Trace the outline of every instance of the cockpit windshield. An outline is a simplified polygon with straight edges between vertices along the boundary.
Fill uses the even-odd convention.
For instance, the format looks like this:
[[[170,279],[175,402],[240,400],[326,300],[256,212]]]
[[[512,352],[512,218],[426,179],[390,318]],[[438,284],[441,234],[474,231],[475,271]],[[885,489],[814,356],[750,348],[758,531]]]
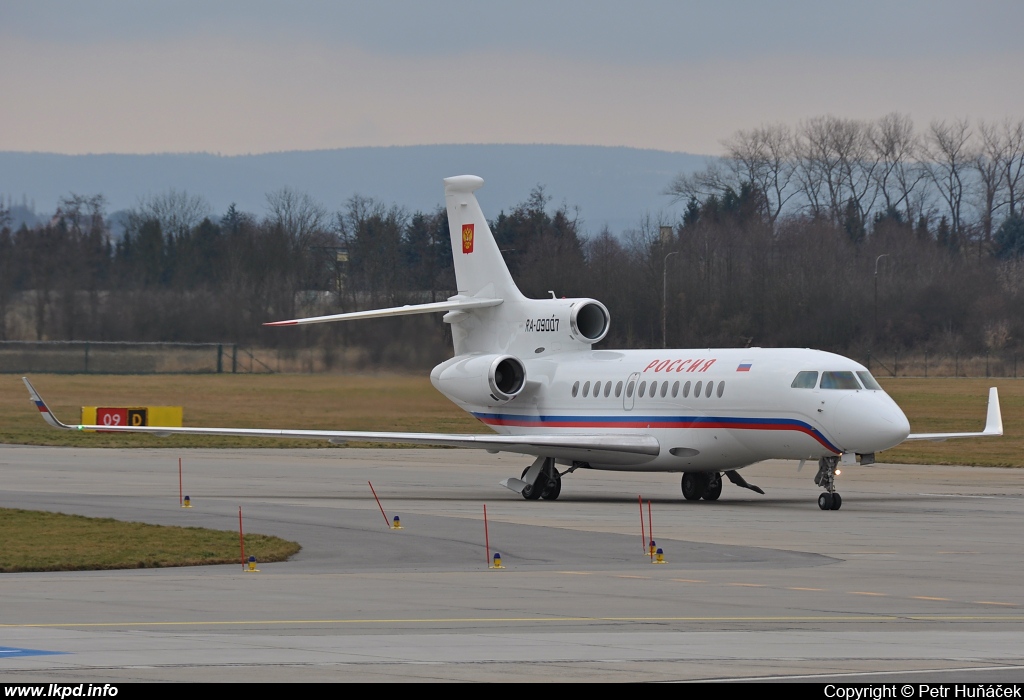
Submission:
[[[820,389],[859,390],[861,387],[853,373],[849,371],[825,371],[822,374]]]
[[[818,373],[817,371],[800,371],[790,386],[793,388],[804,389],[813,389],[817,385]]]
[[[882,388],[868,371],[858,371],[856,373],[866,389],[881,391]]]

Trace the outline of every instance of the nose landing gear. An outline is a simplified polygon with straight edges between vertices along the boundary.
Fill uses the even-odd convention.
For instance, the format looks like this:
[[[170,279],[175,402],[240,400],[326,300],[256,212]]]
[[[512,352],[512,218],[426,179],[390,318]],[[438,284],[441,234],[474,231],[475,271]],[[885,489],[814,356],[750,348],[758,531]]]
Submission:
[[[826,493],[819,494],[818,505],[821,510],[840,510],[842,503],[842,498],[835,490],[835,478],[839,457],[835,456],[830,456],[819,459],[819,469],[814,479],[815,483],[825,489]]]

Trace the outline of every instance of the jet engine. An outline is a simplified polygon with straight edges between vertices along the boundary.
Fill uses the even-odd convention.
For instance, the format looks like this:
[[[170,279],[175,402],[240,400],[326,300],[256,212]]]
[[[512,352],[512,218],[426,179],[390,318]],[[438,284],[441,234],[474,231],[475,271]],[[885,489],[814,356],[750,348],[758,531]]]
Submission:
[[[466,357],[456,357],[434,368],[431,374],[432,383],[442,393],[456,401],[476,405],[489,405],[505,403],[512,400],[521,393],[526,384],[526,372],[524,364],[516,356],[491,354]]]
[[[608,309],[601,302],[591,299],[581,299],[573,304],[570,314],[570,325],[572,334],[575,339],[590,344],[596,343],[603,339],[608,333],[610,324],[610,315]]]

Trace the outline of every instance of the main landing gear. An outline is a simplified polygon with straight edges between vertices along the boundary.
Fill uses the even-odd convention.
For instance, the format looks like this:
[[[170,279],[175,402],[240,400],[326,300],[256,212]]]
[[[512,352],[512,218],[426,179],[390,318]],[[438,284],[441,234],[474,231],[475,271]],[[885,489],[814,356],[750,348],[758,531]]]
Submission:
[[[527,500],[556,500],[560,494],[561,488],[561,475],[557,469],[553,458],[545,458],[541,457],[532,465],[522,472],[521,481],[525,483],[520,493]],[[530,479],[530,472],[536,469],[535,478]]]
[[[685,472],[682,477],[681,486],[684,499],[694,501],[702,499],[709,501],[719,500],[722,490],[722,481],[721,474],[717,472]]]
[[[703,499],[707,501],[717,501],[722,493],[722,473],[716,472],[684,472],[681,484],[682,492],[685,499],[693,501]],[[755,485],[747,483],[735,470],[729,470],[723,473],[733,484],[756,492],[763,495],[764,491]]]
[[[819,463],[819,469],[814,479],[815,483],[825,489],[825,493],[820,494],[818,498],[818,505],[821,510],[840,510],[842,503],[842,498],[835,490],[835,478],[840,457],[834,456],[820,458]]]

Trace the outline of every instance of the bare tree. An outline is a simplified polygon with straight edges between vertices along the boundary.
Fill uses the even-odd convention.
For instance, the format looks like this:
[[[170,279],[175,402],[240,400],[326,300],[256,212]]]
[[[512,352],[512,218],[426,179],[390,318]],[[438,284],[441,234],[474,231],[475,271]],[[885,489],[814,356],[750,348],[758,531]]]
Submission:
[[[782,124],[769,124],[747,131],[739,131],[723,143],[727,150],[727,161],[738,184],[748,182],[760,191],[766,218],[773,228],[785,205],[798,192],[797,188],[791,186],[794,170],[793,155],[794,151],[793,136],[789,127]]]
[[[801,125],[797,137],[797,179],[812,215],[816,217],[826,216],[835,224],[841,223],[853,214],[862,222],[866,220],[874,204],[875,195],[872,187],[877,164],[872,150],[873,126],[866,122],[826,116],[813,118]]]
[[[939,193],[948,208],[953,246],[962,239],[964,225],[963,218],[963,207],[965,192],[967,188],[967,170],[974,158],[970,146],[972,134],[968,119],[958,119],[951,122],[937,121],[931,122],[927,138],[927,151],[929,174]]]
[[[724,167],[720,160],[707,160],[704,169],[691,174],[678,174],[665,190],[663,194],[670,195],[672,203],[682,202],[687,203],[693,200],[703,201],[711,195],[719,196],[729,189],[737,189],[739,185],[735,177],[735,170]]]
[[[878,162],[873,175],[877,190],[883,199],[886,211],[903,211],[907,223],[912,225],[920,211],[915,211],[912,195],[927,177],[927,172],[919,160],[921,145],[910,117],[894,112],[881,117],[870,132],[870,138],[874,153],[873,158]]]
[[[370,294],[370,304],[384,303],[389,304],[397,303],[402,286],[401,246],[403,235],[407,227],[409,216],[405,209],[397,206],[388,207],[370,198],[355,195],[348,200],[346,210],[336,214],[337,232],[349,255],[350,287],[352,309],[358,308],[360,300],[356,297],[357,290],[364,290]]]
[[[1007,203],[1011,217],[1017,214],[1017,210],[1024,195],[1024,118],[1014,123],[1008,120],[1004,123],[1004,132],[1003,136],[1005,146],[1003,155],[1002,164],[1007,192]]]
[[[784,124],[769,124],[747,131],[741,130],[722,143],[727,151],[723,159],[708,161],[704,169],[695,173],[678,175],[664,191],[675,202],[705,201],[711,195],[721,198],[728,192],[739,193],[746,183],[757,191],[761,213],[773,228],[785,206],[800,190],[792,184],[794,172],[793,138],[791,130]]]
[[[327,210],[306,193],[299,193],[287,187],[266,195],[268,207],[268,219],[271,224],[279,228],[296,245],[301,247],[307,245],[312,238],[326,230],[329,216]]]
[[[982,121],[977,125],[981,141],[970,162],[978,176],[975,194],[976,205],[981,215],[983,242],[991,242],[995,212],[1005,204],[997,198],[1005,186],[1003,167],[1006,157],[1005,151],[1008,144],[996,124]]]
[[[180,236],[189,232],[211,213],[211,208],[208,202],[200,195],[190,195],[185,191],[172,188],[165,193],[154,195],[140,201],[137,207],[129,211],[128,222],[128,229],[136,231],[147,221],[159,222],[162,233],[167,236]]]

